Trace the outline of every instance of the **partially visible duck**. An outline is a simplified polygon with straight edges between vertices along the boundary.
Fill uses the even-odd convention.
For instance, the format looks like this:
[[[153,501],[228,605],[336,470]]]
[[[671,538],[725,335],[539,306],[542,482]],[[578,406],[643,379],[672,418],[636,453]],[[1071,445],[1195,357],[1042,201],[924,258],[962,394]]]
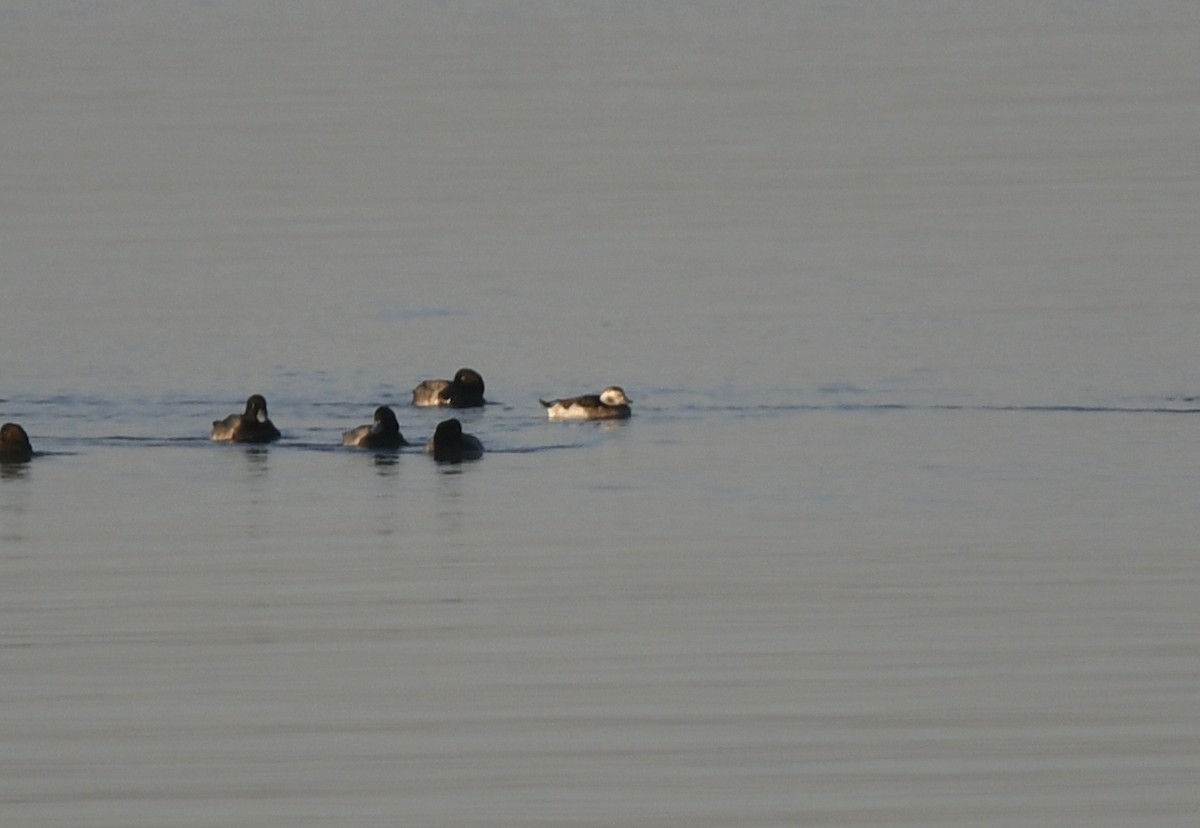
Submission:
[[[0,463],[8,463],[27,462],[33,457],[33,451],[26,431],[18,424],[9,422],[0,426]]]
[[[481,458],[483,451],[482,443],[474,436],[463,432],[461,423],[458,419],[452,418],[439,423],[432,438],[425,448],[425,452],[433,455],[435,460],[442,462],[457,462]]]
[[[462,368],[457,372],[452,380],[436,379],[424,380],[413,389],[412,404],[421,407],[452,407],[456,408],[479,407],[484,405],[484,381],[479,373],[469,368]]]
[[[620,386],[609,386],[598,395],[589,395],[549,401],[539,400],[542,405],[546,407],[549,420],[568,420],[572,419],[589,420],[622,419],[631,417],[630,405],[631,401]]]
[[[390,407],[380,406],[375,410],[373,424],[360,426],[343,434],[343,446],[368,449],[394,449],[407,444],[400,431],[396,415]]]
[[[262,395],[254,394],[248,398],[244,414],[231,414],[223,420],[214,421],[211,436],[213,441],[251,443],[268,443],[280,438],[281,434],[268,417],[266,400]]]

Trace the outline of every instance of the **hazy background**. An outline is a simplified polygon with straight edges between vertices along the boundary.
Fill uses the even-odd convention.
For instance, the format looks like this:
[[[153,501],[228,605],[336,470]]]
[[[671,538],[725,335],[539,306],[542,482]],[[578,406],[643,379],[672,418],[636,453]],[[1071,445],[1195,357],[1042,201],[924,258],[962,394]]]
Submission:
[[[1200,806],[1200,562],[1197,558],[1196,342],[1200,7],[1190,2],[415,2],[70,2],[0,3],[0,419],[24,423],[42,457],[0,470],[0,818],[17,825],[886,826],[1192,825]],[[440,468],[414,450],[380,458],[339,449],[340,434],[389,402],[415,444],[445,415],[406,406],[413,384],[465,366],[481,371],[494,405],[461,416],[490,450],[480,463]],[[597,391],[621,383],[635,400],[633,420],[615,425],[547,423],[536,398]],[[262,392],[285,439],[265,451],[209,444],[208,426]]]

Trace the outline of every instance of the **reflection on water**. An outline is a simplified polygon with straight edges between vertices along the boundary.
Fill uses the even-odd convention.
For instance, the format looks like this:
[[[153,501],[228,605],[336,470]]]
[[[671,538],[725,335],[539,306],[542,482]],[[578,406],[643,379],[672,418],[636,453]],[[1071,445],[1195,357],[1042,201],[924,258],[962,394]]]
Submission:
[[[432,505],[432,513],[435,519],[433,525],[437,538],[454,544],[461,543],[466,529],[466,511],[470,506],[464,495],[464,471],[468,471],[470,466],[465,470],[463,464],[442,463],[429,460],[436,470],[434,478],[434,499]]]
[[[82,4],[51,0],[1,18],[0,345],[6,410],[33,428],[43,458],[0,469],[0,812],[19,826],[324,825],[601,825],[1191,825],[1200,809],[1200,684],[1195,432],[1195,136],[1200,133],[1196,3],[940,3],[409,3]],[[498,403],[460,414],[489,450],[479,463],[438,465],[420,451],[445,413],[407,406],[414,383],[461,364],[477,366]],[[537,401],[549,389],[587,389],[615,379],[638,401],[630,421],[551,424]],[[213,415],[260,389],[285,437],[268,449],[207,442]],[[339,439],[378,403],[393,404],[412,446],[393,453],[350,453]]]
[[[30,474],[30,462],[0,462],[0,481],[4,481],[4,486],[0,490],[0,542],[14,542],[26,540],[25,517],[33,491],[25,484]]]
[[[30,461],[20,461],[18,462],[0,462],[0,478],[7,479],[20,479],[28,476]]]
[[[373,463],[377,476],[388,478],[393,478],[397,476],[400,468],[399,458],[399,454],[395,452],[388,453],[375,453],[373,457]]]

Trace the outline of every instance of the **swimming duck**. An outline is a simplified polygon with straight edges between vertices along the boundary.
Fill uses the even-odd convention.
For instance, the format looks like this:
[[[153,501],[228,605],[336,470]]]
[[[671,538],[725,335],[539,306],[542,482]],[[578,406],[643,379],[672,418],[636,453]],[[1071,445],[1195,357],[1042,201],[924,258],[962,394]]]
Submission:
[[[413,389],[412,404],[421,407],[452,407],[457,408],[478,407],[484,405],[484,381],[479,373],[469,368],[462,368],[454,376],[453,380],[436,379],[424,380]]]
[[[213,441],[251,443],[268,443],[280,438],[281,434],[268,417],[266,401],[262,395],[254,394],[248,398],[244,414],[233,414],[222,420],[214,421],[211,436]]]
[[[538,400],[546,408],[549,419],[557,420],[579,419],[594,420],[630,418],[631,414],[630,406],[631,401],[620,386],[609,386],[598,395],[589,395],[549,401]]]
[[[0,462],[27,462],[33,457],[33,451],[27,433],[19,424],[9,422],[0,426]]]
[[[407,444],[400,431],[396,415],[390,407],[380,406],[375,410],[373,424],[360,426],[343,434],[343,446],[368,449],[394,449]]]
[[[425,448],[425,452],[433,455],[435,460],[442,462],[458,462],[480,458],[483,452],[483,446],[475,436],[463,433],[461,423],[458,419],[452,418],[439,423],[432,438]]]

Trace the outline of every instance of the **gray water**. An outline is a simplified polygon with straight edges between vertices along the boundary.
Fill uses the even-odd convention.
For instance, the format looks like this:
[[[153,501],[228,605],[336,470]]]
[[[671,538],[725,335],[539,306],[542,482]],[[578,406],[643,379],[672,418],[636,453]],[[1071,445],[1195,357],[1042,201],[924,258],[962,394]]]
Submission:
[[[0,418],[25,425],[40,456],[0,470],[0,823],[24,826],[1193,826],[1200,807],[1200,554],[1198,412],[1200,7],[1189,2],[461,2],[48,2],[0,6]],[[389,402],[415,444],[446,414],[407,406],[412,385],[466,365],[484,374],[491,404],[461,417],[489,450],[480,462],[440,467],[415,448],[379,456],[339,448],[339,436]],[[537,398],[597,391],[616,382],[635,399],[633,419],[618,424],[547,423]],[[211,444],[208,425],[261,391],[285,437],[265,450]]]

